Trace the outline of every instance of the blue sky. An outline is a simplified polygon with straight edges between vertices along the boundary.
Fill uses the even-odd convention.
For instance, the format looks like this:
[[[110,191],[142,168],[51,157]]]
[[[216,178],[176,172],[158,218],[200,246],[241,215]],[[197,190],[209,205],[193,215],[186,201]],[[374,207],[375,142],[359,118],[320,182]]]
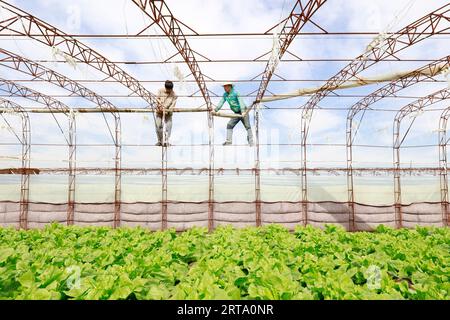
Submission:
[[[46,21],[67,33],[84,34],[94,33],[121,34],[133,34],[141,30],[148,22],[133,3],[125,0],[99,1],[14,0],[8,2]],[[199,0],[191,1],[169,0],[168,4],[175,16],[200,33],[245,32],[262,32],[273,26],[291,10],[293,2],[285,0],[269,1],[209,1]],[[447,3],[439,0],[363,1],[328,0],[312,19],[327,31],[360,31],[383,32],[399,16],[389,31],[395,31]],[[355,162],[362,166],[389,166],[392,161],[392,122],[396,112],[372,112],[366,113],[355,144],[383,145],[385,148],[355,148]],[[204,166],[207,161],[207,147],[203,146],[192,149],[180,145],[207,142],[207,123],[205,114],[176,114],[174,121],[170,162],[177,166]],[[85,43],[113,61],[162,61],[176,52],[168,39],[80,39]],[[351,59],[360,55],[372,38],[368,36],[298,36],[288,50],[304,59],[336,58]],[[261,118],[261,143],[300,143],[300,108],[309,97],[300,97],[266,104],[271,108],[291,108],[291,110],[263,110]],[[160,156],[154,147],[143,147],[139,144],[153,144],[156,140],[151,116],[146,118],[142,115],[122,115],[123,142],[137,146],[124,147],[124,166],[159,166]],[[268,37],[212,38],[191,38],[190,44],[193,49],[213,60],[224,59],[255,58],[271,49],[272,39]],[[77,142],[85,146],[78,148],[77,158],[80,166],[112,165],[113,148],[87,146],[91,144],[111,143],[107,130],[100,116],[80,115],[77,119]],[[308,143],[345,144],[345,127],[347,112],[340,110],[319,110],[314,114]],[[281,62],[275,73],[286,79],[328,79],[345,66],[348,62]],[[199,63],[204,74],[216,80],[249,79],[264,71],[265,63]],[[444,102],[435,105],[417,119],[404,145],[436,144],[440,109],[447,107]],[[190,72],[182,62],[165,65],[137,65],[121,64],[122,68],[139,80],[158,80],[173,79],[177,67],[185,76]],[[448,36],[437,36],[426,40],[403,52],[399,56],[405,59],[438,59],[448,55]],[[261,154],[264,167],[299,167],[299,146],[263,146]],[[22,38],[1,37],[1,47],[34,60],[53,60],[50,48]],[[253,167],[253,151],[247,147],[224,148],[216,147],[216,167]],[[33,143],[63,143],[63,139],[50,116],[32,115]],[[309,155],[312,166],[345,166],[345,147],[324,146],[311,148]],[[34,166],[64,166],[67,155],[65,147],[35,146],[33,150]],[[405,148],[402,152],[402,162],[434,167],[438,163],[437,147],[427,148]],[[91,68],[78,64],[75,69],[66,64],[51,62],[43,64],[73,79],[101,79],[103,75]],[[415,69],[428,62],[380,62],[360,75],[367,77]],[[176,81],[176,90],[180,97],[178,103],[179,107],[200,106],[203,99],[183,97],[198,90],[194,84],[184,85]],[[298,82],[272,82],[269,87],[270,92],[283,93],[302,88],[321,86],[321,81]],[[118,84],[106,83],[84,83],[87,87],[105,96],[129,94],[129,90]],[[423,96],[443,88],[448,84],[438,83],[416,85],[401,92],[400,96]],[[348,108],[359,99],[327,97],[319,105],[326,108]],[[396,110],[416,99],[410,98],[386,98],[372,107]],[[118,107],[145,107],[145,101],[139,97],[122,98],[106,97]],[[65,95],[69,93],[55,86],[25,81],[21,83],[48,94]],[[219,145],[224,139],[226,119],[215,119],[215,142]],[[376,85],[342,91],[342,95],[367,95],[382,85]],[[61,96],[60,100],[70,106],[93,106],[87,99]],[[0,66],[1,78],[28,79],[24,75]],[[245,96],[258,88],[258,83],[248,84],[242,83],[236,87]],[[239,124],[235,131],[235,144],[246,143],[244,128]],[[1,130],[1,141],[14,142],[15,137],[6,130]],[[19,148],[2,147],[4,155],[17,156]],[[20,98],[10,98],[26,107],[37,104]],[[3,159],[1,167],[16,166],[18,161]],[[155,92],[162,84],[143,83],[150,91]],[[220,83],[209,84],[209,89],[217,93],[221,92]],[[303,31],[317,31],[316,27],[308,24]],[[157,27],[148,30],[150,34],[162,32]],[[245,100],[249,105],[253,100],[248,96]],[[401,10],[411,4],[408,11]],[[216,104],[220,98],[212,98]],[[62,115],[61,122],[67,123]]]

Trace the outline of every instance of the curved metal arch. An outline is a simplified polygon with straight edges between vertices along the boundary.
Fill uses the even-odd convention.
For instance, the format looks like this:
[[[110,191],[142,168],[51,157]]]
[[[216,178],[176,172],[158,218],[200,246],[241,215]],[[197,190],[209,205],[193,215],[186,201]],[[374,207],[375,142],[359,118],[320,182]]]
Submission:
[[[301,118],[301,138],[302,178],[302,211],[303,215],[307,220],[307,206],[308,202],[307,189],[307,173],[306,169],[307,159],[307,151],[306,142],[309,130],[312,114],[318,103],[335,89],[352,78],[356,78],[359,73],[380,61],[390,56],[395,56],[399,52],[433,35],[447,31],[450,27],[450,3],[449,3],[417,20],[385,39],[382,46],[377,46],[370,48],[363,54],[358,57],[326,82],[322,87],[320,91],[313,95],[303,107]]]
[[[19,227],[26,229],[27,227],[27,223],[29,200],[30,155],[31,130],[29,117],[24,108],[17,104],[6,99],[0,98],[0,107],[13,110],[16,114],[20,116],[22,120],[22,136],[21,140],[16,133],[16,136],[21,144],[22,149],[21,156],[21,182],[20,205]],[[11,130],[15,131],[6,119],[3,113],[0,113],[1,116],[5,121]]]
[[[447,127],[448,119],[450,116],[450,107],[447,107],[442,113],[440,117],[438,135],[439,133],[439,155],[440,177],[440,184],[441,202],[442,214],[444,225],[449,226],[450,224],[449,206],[448,187],[448,176],[447,153],[447,146],[448,142],[447,137]]]
[[[35,78],[44,80],[67,90],[95,103],[98,108],[109,110],[113,117],[115,129],[113,134],[105,115],[102,110],[102,114],[110,134],[115,145],[115,176],[114,227],[118,227],[120,223],[121,191],[121,122],[120,115],[117,111],[117,107],[103,97],[77,82],[42,65],[4,49],[0,48],[0,65],[13,69],[32,76]]]
[[[75,199],[75,173],[76,165],[75,161],[76,157],[76,124],[74,115],[69,107],[61,102],[51,97],[29,88],[7,80],[0,78],[0,90],[7,91],[13,96],[21,97],[44,104],[51,110],[57,110],[62,112],[68,117],[69,129],[68,135],[65,134],[59,122],[53,113],[52,114],[69,147],[69,154],[68,158],[69,164],[68,201],[67,224],[73,224]],[[27,220],[20,224],[26,229],[27,227]]]
[[[355,139],[358,129],[356,129],[355,134],[353,134],[354,118],[357,114],[368,109],[374,103],[386,97],[395,96],[396,93],[408,87],[426,80],[432,79],[435,76],[444,70],[450,67],[450,55],[426,65],[376,90],[350,107],[347,115],[346,130],[346,144],[347,166],[347,178],[348,200],[350,229],[355,231],[355,207],[353,173],[353,142]]]
[[[401,139],[400,134],[400,128],[402,120],[408,115],[414,112],[418,112],[427,107],[433,104],[450,98],[450,88],[445,88],[413,102],[401,108],[396,114],[393,126],[393,154],[394,176],[394,196],[395,218],[397,228],[402,228],[402,213],[401,192],[400,161],[400,148],[409,131],[409,128]],[[410,126],[411,127],[416,117],[414,117]]]
[[[78,40],[46,22],[2,0],[0,0],[0,6],[3,10],[3,15],[7,17],[0,21],[0,32],[7,31],[11,33],[28,37],[51,47],[55,47],[79,62],[85,63],[105,74],[128,88],[134,93],[138,94],[149,104],[151,108],[156,108],[157,104],[156,96],[149,91],[136,79],[99,53],[89,47]]]

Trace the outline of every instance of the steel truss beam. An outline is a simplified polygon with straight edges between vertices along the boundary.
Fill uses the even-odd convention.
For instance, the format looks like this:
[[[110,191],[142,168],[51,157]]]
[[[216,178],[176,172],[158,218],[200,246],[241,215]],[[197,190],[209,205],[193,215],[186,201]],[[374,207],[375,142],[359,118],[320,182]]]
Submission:
[[[74,216],[75,194],[76,145],[76,124],[74,115],[70,108],[61,102],[51,97],[31,89],[4,79],[0,79],[0,90],[8,92],[13,96],[17,97],[21,97],[44,104],[48,109],[58,111],[64,113],[68,118],[68,134],[66,135],[61,125],[53,113],[51,113],[65,139],[69,148],[68,163],[69,163],[68,202],[67,223],[72,225]],[[25,229],[27,228],[27,215],[21,220],[20,226]],[[22,110],[18,109],[19,112],[23,113]]]
[[[121,159],[121,126],[120,115],[117,111],[117,108],[110,102],[84,86],[46,67],[28,59],[8,51],[0,48],[0,65],[16,70],[31,76],[35,79],[40,79],[58,86],[67,90],[72,93],[82,97],[95,103],[97,107],[101,109],[104,119],[115,145],[115,168],[117,169],[115,175],[115,198],[114,227],[118,226],[120,222],[121,185],[121,177],[120,173]],[[110,112],[114,119],[115,129],[113,134],[103,110]],[[74,221],[68,221],[69,224]]]
[[[28,114],[20,105],[8,100],[0,98],[0,106],[12,111],[21,118],[22,122],[21,137],[15,131],[8,121],[4,113],[1,113],[0,115],[4,120],[9,128],[15,135],[19,141],[22,149],[21,156],[21,181],[20,206],[19,227],[26,229],[27,227],[28,207],[29,203],[30,159],[30,145],[31,139],[30,122]]]
[[[400,91],[415,84],[430,80],[444,70],[450,67],[450,56],[447,56],[424,66],[380,88],[351,106],[347,115],[346,133],[347,175],[348,200],[349,212],[349,227],[351,231],[355,230],[355,208],[353,171],[353,143],[366,110],[369,109],[372,104],[386,97],[390,97],[395,96]],[[355,126],[354,119],[360,112],[363,112],[359,122],[357,126]],[[354,134],[353,132],[354,126],[356,128]]]
[[[194,78],[205,101],[208,112],[207,114],[208,126],[209,148],[209,175],[208,182],[209,186],[208,207],[208,227],[211,231],[214,227],[213,223],[214,207],[214,144],[214,128],[213,107],[205,80],[197,61],[194,50],[192,50],[183,32],[181,22],[175,18],[164,0],[132,0],[145,14],[152,21],[152,25],[156,23],[173,44],[188,66]],[[164,230],[167,226],[167,171],[163,169],[162,182],[162,226]],[[167,147],[163,144],[162,153],[162,168],[167,167]]]
[[[438,102],[446,100],[450,98],[450,88],[445,88],[411,103],[401,108],[397,113],[394,120],[393,131],[393,148],[394,182],[394,196],[395,216],[396,228],[402,228],[402,213],[401,190],[400,153],[400,148],[411,128],[418,114],[422,109]],[[400,135],[400,128],[402,120],[408,115],[410,115],[416,111],[417,115],[413,116],[410,124],[402,138]]]
[[[303,107],[301,118],[301,155],[303,168],[302,177],[302,215],[307,223],[308,198],[307,191],[307,147],[306,143],[312,116],[314,110],[320,101],[345,82],[356,78],[359,73],[380,61],[390,57],[396,57],[397,53],[431,36],[445,32],[450,29],[450,3],[428,14],[383,40],[380,44],[368,49],[366,52],[358,57],[326,82],[322,87],[320,91],[313,95]]]

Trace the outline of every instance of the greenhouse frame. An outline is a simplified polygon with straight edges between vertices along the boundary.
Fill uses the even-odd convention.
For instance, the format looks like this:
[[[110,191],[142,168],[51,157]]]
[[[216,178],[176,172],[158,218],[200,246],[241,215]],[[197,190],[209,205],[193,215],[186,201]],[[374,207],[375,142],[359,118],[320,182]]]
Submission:
[[[448,226],[450,221],[448,187],[447,124],[450,113],[448,37],[450,33],[450,2],[394,30],[380,33],[363,30],[333,31],[315,21],[320,12],[332,9],[332,0],[290,1],[288,13],[269,29],[258,32],[232,32],[202,33],[171,11],[169,1],[132,0],[128,6],[144,18],[144,24],[127,34],[81,34],[67,33],[36,16],[2,0],[0,4],[0,40],[12,46],[0,46],[0,116],[1,120],[0,143],[0,225],[25,229],[42,227],[54,221],[67,225],[142,226],[154,230],[174,228],[179,232],[198,225],[212,230],[223,223],[241,227],[279,223],[291,229],[298,225],[323,226],[330,223],[340,224],[350,231],[372,230],[381,224],[397,228],[422,226]],[[190,86],[186,94],[180,95],[174,112],[179,140],[172,145],[154,146],[151,141],[138,141],[133,130],[151,130],[157,104],[155,88],[163,83],[160,72],[147,71],[145,79],[133,76],[133,70],[140,67],[171,68],[175,86]],[[242,91],[250,103],[246,113],[252,115],[255,143],[252,147],[238,141],[234,146],[222,146],[218,138],[226,128],[221,121],[243,116],[224,111],[215,112],[213,108],[222,95],[211,88],[227,81],[246,86]],[[307,58],[297,52],[303,40],[338,41],[347,37],[369,42],[357,58],[334,56]],[[253,57],[211,58],[207,53],[194,50],[201,41],[251,41],[262,39],[267,50],[260,54],[252,50]],[[151,41],[161,60],[110,59],[95,47],[96,42],[106,40],[125,44],[129,41]],[[278,69],[314,63],[330,66],[331,77],[287,79]],[[207,76],[212,64],[229,68],[235,64],[264,66],[254,78],[241,78],[237,66],[234,77]],[[435,115],[426,121],[433,129],[427,138],[410,143],[408,139],[423,115]],[[329,120],[343,114],[339,132],[324,133],[318,129],[328,124],[319,114],[326,114]],[[290,112],[286,119],[295,119],[289,127],[273,128],[270,119],[277,117],[279,111]],[[14,46],[25,41],[48,51],[44,54],[14,50]],[[204,127],[195,132],[182,132],[181,122],[198,120]],[[385,144],[355,139],[363,131],[367,136],[386,135]],[[391,116],[389,127],[373,128],[379,114]],[[431,40],[445,48],[435,51],[436,58],[424,52]],[[91,139],[97,129],[104,134],[99,141]],[[429,155],[429,161],[419,162],[416,156]],[[48,142],[41,138],[46,134],[54,140]],[[104,88],[114,88],[114,94],[106,92]],[[302,86],[297,91],[277,94]],[[376,105],[386,101],[386,107]]]

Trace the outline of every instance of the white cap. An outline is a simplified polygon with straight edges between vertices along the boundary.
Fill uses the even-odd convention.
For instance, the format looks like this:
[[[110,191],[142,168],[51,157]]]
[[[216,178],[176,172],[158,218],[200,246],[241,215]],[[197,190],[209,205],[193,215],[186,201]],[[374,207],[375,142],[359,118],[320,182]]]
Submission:
[[[231,82],[225,82],[221,85],[224,86],[229,85],[233,86],[233,83]]]

